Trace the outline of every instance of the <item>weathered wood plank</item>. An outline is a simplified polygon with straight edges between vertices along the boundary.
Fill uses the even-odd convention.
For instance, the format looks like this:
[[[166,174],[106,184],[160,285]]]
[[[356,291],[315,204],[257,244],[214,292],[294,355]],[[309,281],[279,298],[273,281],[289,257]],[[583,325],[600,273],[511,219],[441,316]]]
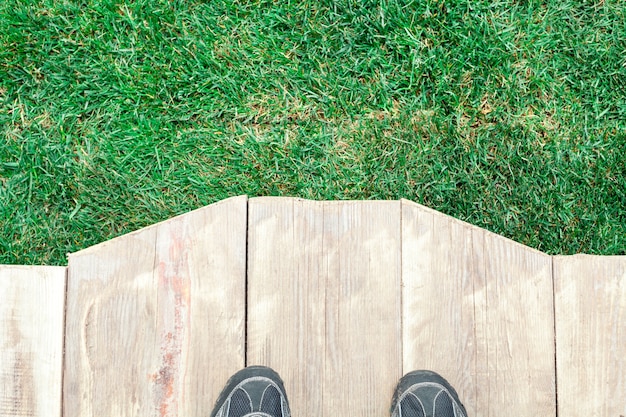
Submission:
[[[0,415],[8,417],[26,416],[33,417],[52,417],[61,415],[61,397],[63,342],[63,318],[64,312],[66,267],[42,266],[0,266]]]
[[[479,248],[473,247],[473,241],[483,246],[483,233],[464,224],[412,203],[403,201],[402,214],[403,243],[402,247],[403,257],[402,271],[403,275],[403,365],[405,373],[414,369],[429,369],[441,373],[456,388],[470,415],[476,416],[476,394],[477,351],[475,329],[474,282],[479,280],[477,265],[479,261]]]
[[[456,386],[470,416],[508,415],[529,416],[555,415],[554,326],[551,269],[551,257],[503,238],[408,201],[403,201],[402,221],[403,237],[402,257],[403,288],[403,364],[405,372],[415,369],[430,369],[440,373]]]
[[[71,255],[69,259],[66,334],[66,354],[64,384],[64,416],[69,417],[96,416],[206,416],[229,376],[244,365],[245,305],[246,197],[236,197],[195,211]]]
[[[555,257],[554,262],[558,399],[558,414],[562,416],[609,416],[614,417],[626,416],[626,256],[617,257],[578,255]]]
[[[260,198],[249,200],[248,281],[248,364],[261,364],[273,367],[284,377],[294,415],[327,416],[346,415],[387,416],[393,389],[401,374],[400,243],[400,202],[316,202],[291,199]]]

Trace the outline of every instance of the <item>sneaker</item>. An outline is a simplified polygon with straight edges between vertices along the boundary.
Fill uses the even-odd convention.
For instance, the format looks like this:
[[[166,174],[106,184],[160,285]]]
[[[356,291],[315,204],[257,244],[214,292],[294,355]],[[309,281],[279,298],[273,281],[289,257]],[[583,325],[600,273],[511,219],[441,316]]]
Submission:
[[[457,393],[445,379],[436,373],[431,371],[422,370],[411,372],[402,377],[396,388],[392,402],[391,417],[467,417],[466,410],[459,400]]]
[[[240,370],[231,377],[220,395],[210,417],[291,417],[283,383],[278,374],[270,368],[259,366],[252,366]]]

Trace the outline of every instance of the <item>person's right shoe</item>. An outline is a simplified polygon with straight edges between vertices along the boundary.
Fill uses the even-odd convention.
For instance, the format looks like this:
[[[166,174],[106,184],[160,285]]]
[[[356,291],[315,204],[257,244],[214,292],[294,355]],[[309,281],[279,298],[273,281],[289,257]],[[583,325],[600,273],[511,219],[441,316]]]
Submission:
[[[454,389],[445,379],[435,372],[424,370],[410,372],[402,377],[396,388],[392,402],[391,417],[467,417],[466,411],[459,399],[458,395]]]

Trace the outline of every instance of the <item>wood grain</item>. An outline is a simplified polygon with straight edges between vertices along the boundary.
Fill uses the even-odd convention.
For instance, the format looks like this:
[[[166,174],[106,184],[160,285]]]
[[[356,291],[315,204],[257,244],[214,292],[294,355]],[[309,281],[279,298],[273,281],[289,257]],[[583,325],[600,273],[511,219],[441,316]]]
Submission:
[[[0,416],[66,416],[207,416],[227,378],[246,363],[272,366],[284,377],[294,416],[327,416],[342,415],[387,416],[393,388],[401,374],[416,369],[432,369],[442,374],[456,387],[471,416],[556,416],[556,385],[558,381],[558,413],[563,416],[626,416],[626,257],[576,256],[552,257],[411,202],[335,201],[316,202],[287,198],[235,198],[224,201],[70,255],[69,268],[0,266]]]
[[[69,259],[66,334],[66,354],[64,384],[64,416],[69,417],[96,416],[206,416],[229,376],[244,365],[245,297],[246,197],[236,197],[195,211],[71,255]]]
[[[554,257],[556,328],[558,402],[558,414],[562,416],[602,416],[617,417],[626,416],[626,255],[620,257],[577,255]]]
[[[272,366],[284,377],[293,415],[330,416],[340,415],[387,416],[394,386],[401,375],[400,244],[400,202],[319,202],[274,198],[258,198],[249,201],[248,350],[248,363]]]
[[[403,237],[402,255],[403,291],[403,364],[405,372],[415,369],[431,369],[443,375],[457,388],[470,416],[510,415],[523,416],[555,415],[554,331],[551,268],[551,257],[534,250],[403,199],[402,223]]]
[[[50,266],[43,267],[11,266],[0,266],[0,415],[8,417],[26,416],[33,417],[59,417],[61,413],[62,358],[63,354],[63,316],[64,312],[66,268]]]

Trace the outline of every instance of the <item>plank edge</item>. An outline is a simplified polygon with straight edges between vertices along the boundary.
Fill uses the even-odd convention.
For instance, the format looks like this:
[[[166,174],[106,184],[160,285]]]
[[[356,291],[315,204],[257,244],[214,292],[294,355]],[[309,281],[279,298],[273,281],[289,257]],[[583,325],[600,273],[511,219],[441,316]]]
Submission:
[[[406,199],[401,199],[403,207],[414,207],[435,216],[473,231],[480,231],[485,233],[485,238],[492,238],[500,240],[512,245],[522,248],[527,251],[546,256],[551,256],[546,253],[537,249],[521,243],[496,233],[446,214],[429,207],[423,205]]]
[[[135,236],[158,227],[164,224],[199,212],[219,205],[239,203],[248,203],[248,195],[241,195],[239,196],[231,197],[193,210],[145,227],[110,239],[88,247],[78,251],[67,254],[68,262],[73,258],[91,254],[92,252],[102,250],[102,248],[111,245],[117,245],[120,240]]]

